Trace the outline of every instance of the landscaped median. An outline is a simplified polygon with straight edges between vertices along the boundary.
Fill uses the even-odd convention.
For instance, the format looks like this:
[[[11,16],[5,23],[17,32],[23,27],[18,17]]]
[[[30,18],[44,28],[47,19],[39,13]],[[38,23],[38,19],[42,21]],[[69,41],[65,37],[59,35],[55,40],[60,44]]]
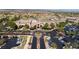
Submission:
[[[48,43],[48,40],[50,40],[50,36],[44,36],[44,40],[46,48],[47,49],[51,48],[50,47]]]
[[[24,46],[24,49],[30,49],[31,48],[33,36],[29,35],[28,34],[26,40],[27,38],[27,40]]]

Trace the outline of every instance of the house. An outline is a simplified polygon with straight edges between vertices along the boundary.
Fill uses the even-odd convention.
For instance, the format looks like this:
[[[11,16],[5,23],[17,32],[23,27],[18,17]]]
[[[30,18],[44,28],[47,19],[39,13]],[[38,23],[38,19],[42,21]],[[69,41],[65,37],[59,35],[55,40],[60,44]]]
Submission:
[[[27,21],[27,24],[31,27],[32,27],[36,25],[37,26],[41,24],[42,23],[38,20],[33,18],[29,18]]]
[[[66,17],[66,21],[74,22],[78,22],[79,20],[79,18],[77,17]]]
[[[28,24],[27,23],[27,21],[23,19],[21,19],[16,21],[15,22],[17,26]]]

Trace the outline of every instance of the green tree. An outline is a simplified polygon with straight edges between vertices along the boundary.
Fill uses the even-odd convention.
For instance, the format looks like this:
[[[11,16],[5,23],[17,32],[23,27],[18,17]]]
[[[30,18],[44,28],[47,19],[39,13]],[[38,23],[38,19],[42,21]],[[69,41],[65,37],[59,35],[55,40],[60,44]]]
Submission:
[[[32,27],[29,29],[32,30],[36,29],[36,25]]]
[[[0,45],[2,45],[6,42],[5,41],[4,39],[0,39]]]
[[[19,20],[21,16],[19,16],[21,15],[17,16],[16,15],[10,20],[15,21]]]
[[[56,26],[52,23],[50,24],[51,28],[52,29]]]
[[[6,27],[11,27],[8,29],[16,30],[18,28],[16,24],[12,21],[8,21],[6,24]]]
[[[4,29],[4,27],[2,23],[0,23],[0,31],[3,31]]]
[[[66,22],[60,22],[58,25],[58,27],[64,27],[66,24]]]
[[[25,28],[28,29],[29,29],[29,25],[27,24],[25,24]]]
[[[44,29],[48,29],[48,25],[49,27],[48,23],[45,23],[43,27],[41,28]]]
[[[67,23],[68,22],[59,22],[61,23],[57,24],[58,29],[61,31],[63,31],[64,27]]]
[[[0,23],[2,23],[4,21],[8,21],[9,19],[9,17],[7,16],[5,17],[4,17],[0,19]]]
[[[79,27],[79,23],[78,21],[78,25]]]

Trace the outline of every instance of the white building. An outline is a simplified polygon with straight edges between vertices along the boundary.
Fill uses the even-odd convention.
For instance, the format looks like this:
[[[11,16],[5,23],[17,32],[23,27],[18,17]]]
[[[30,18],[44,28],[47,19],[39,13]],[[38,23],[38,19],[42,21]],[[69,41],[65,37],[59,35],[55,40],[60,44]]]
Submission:
[[[15,21],[16,25],[18,26],[27,24],[27,21],[22,19]]]
[[[15,22],[17,26],[24,25],[28,24],[28,25],[32,27],[32,26],[36,25],[41,24],[41,22],[33,18],[30,18],[26,20],[22,19],[15,21]]]
[[[79,22],[79,17],[66,17],[66,20],[73,22]]]

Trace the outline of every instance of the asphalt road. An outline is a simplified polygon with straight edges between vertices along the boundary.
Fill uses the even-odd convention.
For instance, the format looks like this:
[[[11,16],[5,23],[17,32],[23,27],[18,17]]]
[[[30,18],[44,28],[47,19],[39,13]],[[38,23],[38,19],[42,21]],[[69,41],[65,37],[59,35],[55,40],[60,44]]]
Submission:
[[[34,32],[33,37],[32,45],[31,49],[37,49],[37,39],[34,35],[36,34]],[[40,38],[40,49],[45,49],[45,47],[44,36],[42,32],[42,36]]]

